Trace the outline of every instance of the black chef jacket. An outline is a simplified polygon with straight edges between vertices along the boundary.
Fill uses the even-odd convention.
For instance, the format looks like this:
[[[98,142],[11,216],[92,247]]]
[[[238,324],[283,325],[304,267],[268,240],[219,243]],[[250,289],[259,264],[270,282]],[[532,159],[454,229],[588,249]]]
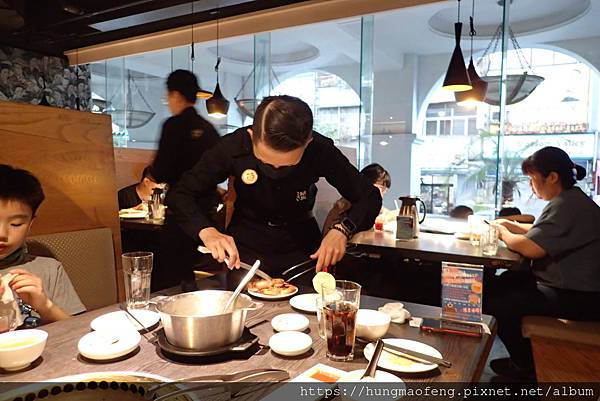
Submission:
[[[294,255],[295,260],[276,258],[284,266],[265,266],[265,270],[273,272],[288,267],[296,261],[304,259],[318,249],[321,241],[321,233],[312,212],[317,192],[315,184],[322,176],[353,204],[347,215],[360,231],[371,227],[381,207],[381,197],[378,190],[366,179],[359,172],[335,146],[332,140],[313,131],[313,139],[308,145],[299,163],[288,176],[276,179],[270,178],[261,173],[259,162],[253,154],[251,138],[245,126],[225,136],[216,146],[206,152],[198,164],[184,174],[176,186],[168,193],[167,202],[177,221],[186,233],[197,240],[201,229],[216,226],[208,216],[208,202],[215,185],[232,176],[237,194],[234,215],[226,233],[233,236],[242,258],[246,255],[255,255],[264,260],[273,254]],[[249,178],[248,171],[254,171],[257,176],[256,182]]]
[[[167,183],[171,187],[178,181],[183,173],[193,167],[200,159],[205,151],[215,145],[220,137],[212,124],[199,115],[192,105],[180,114],[167,119],[163,126],[158,150],[153,164],[152,173],[156,183]]]

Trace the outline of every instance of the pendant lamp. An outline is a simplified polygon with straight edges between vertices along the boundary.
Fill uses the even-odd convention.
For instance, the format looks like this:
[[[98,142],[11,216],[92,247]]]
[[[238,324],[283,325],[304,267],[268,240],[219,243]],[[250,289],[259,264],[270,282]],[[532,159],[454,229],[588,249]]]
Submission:
[[[206,106],[209,116],[218,118],[222,118],[226,116],[229,108],[230,103],[223,95],[220,88],[219,81],[219,75],[218,71],[221,60],[219,53],[219,17],[218,15],[219,11],[217,10],[217,55],[217,62],[215,66],[216,78],[217,83],[214,91],[212,97],[206,100]]]
[[[467,70],[468,76],[472,86],[471,90],[453,93],[458,104],[462,106],[468,106],[475,105],[478,103],[483,102],[487,91],[488,83],[480,78],[473,63],[473,41],[476,34],[474,27],[474,14],[475,0],[472,1],[472,12],[470,18],[470,61]]]
[[[472,88],[467,71],[465,66],[464,59],[460,45],[462,28],[462,24],[460,21],[460,0],[458,0],[458,22],[454,23],[455,33],[455,46],[445,77],[442,88],[447,90],[456,91],[454,92],[471,90]]]

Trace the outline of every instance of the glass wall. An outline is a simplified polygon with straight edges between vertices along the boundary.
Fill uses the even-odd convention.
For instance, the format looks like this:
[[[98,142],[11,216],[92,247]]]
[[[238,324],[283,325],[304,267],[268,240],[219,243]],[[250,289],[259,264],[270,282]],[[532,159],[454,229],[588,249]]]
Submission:
[[[495,2],[477,4],[475,27],[478,33],[473,43],[473,58],[480,75],[491,81],[486,102],[473,106],[458,105],[453,93],[440,89],[454,45],[452,30],[456,17],[456,2],[443,1],[361,17],[330,21],[219,41],[221,88],[232,104],[227,119],[211,120],[224,133],[251,123],[256,105],[268,94],[290,94],[304,99],[313,110],[316,130],[331,138],[359,168],[375,161],[391,172],[392,187],[383,200],[390,209],[399,195],[420,195],[433,213],[446,214],[457,205],[467,205],[480,214],[492,215],[504,206],[517,206],[525,213],[539,214],[544,203],[533,198],[527,181],[519,169],[522,159],[543,146],[560,146],[589,171],[588,178],[580,185],[590,194],[599,188],[592,172],[596,169],[600,107],[599,81],[600,51],[596,45],[600,37],[600,26],[594,23],[600,16],[600,2],[594,2],[570,21],[557,22],[566,4],[554,1],[544,10],[533,9],[529,2],[514,2],[507,9]],[[116,146],[156,148],[162,122],[170,115],[164,101],[166,75],[176,68],[194,69],[204,88],[213,91],[215,83],[216,42],[196,43],[194,64],[190,59],[190,45],[96,63],[91,67],[95,110],[112,114]],[[460,17],[463,23],[462,47],[466,62],[471,56],[467,22],[471,7],[463,7]],[[532,17],[547,24],[530,31]],[[204,102],[199,100],[197,110],[206,116]]]

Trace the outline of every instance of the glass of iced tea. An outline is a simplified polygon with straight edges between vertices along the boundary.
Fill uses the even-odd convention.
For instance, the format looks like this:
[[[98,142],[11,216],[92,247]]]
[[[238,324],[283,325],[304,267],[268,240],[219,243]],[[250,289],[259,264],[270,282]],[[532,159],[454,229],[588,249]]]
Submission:
[[[335,289],[328,287],[324,285],[321,292],[325,325],[325,335],[327,343],[327,356],[331,359],[337,361],[352,361],[354,354],[354,350],[356,327],[356,317],[359,307],[361,286],[357,283],[351,281],[341,280],[336,280],[336,285]]]

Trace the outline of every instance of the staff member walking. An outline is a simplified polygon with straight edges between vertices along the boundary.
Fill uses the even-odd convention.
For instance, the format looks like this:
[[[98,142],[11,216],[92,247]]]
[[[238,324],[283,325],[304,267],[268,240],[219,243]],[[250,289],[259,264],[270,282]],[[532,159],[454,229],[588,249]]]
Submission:
[[[172,115],[163,125],[159,146],[151,171],[152,175],[157,182],[166,182],[171,189],[179,180],[184,172],[192,168],[201,158],[205,151],[211,148],[219,141],[220,137],[212,124],[199,115],[194,107],[199,89],[197,78],[192,72],[185,70],[175,70],[168,76],[166,84],[168,105]],[[179,284],[183,281],[190,281],[194,278],[192,268],[198,258],[195,242],[185,235],[174,221],[168,210],[165,223],[161,233],[160,246],[160,252],[152,283],[153,291]],[[216,187],[213,186],[211,196],[216,199]]]
[[[215,147],[208,151],[197,165],[183,176],[179,183],[169,194],[167,202],[184,231],[192,238],[201,240],[219,262],[229,257],[230,268],[239,267],[240,258],[250,262],[259,257],[262,262],[261,268],[275,275],[288,267],[309,257],[317,260],[317,270],[333,265],[344,256],[347,240],[357,231],[370,228],[381,206],[381,197],[378,190],[365,178],[358,171],[334,145],[333,141],[313,131],[313,115],[307,104],[297,98],[289,96],[272,96],[264,99],[257,109],[252,127],[241,128],[226,136]],[[330,232],[322,240],[318,225],[312,213],[317,190],[315,184],[320,177],[325,177],[352,205],[345,215],[333,223]],[[219,232],[209,218],[206,203],[215,185],[223,181],[232,175],[237,196],[234,214],[226,233]]]

